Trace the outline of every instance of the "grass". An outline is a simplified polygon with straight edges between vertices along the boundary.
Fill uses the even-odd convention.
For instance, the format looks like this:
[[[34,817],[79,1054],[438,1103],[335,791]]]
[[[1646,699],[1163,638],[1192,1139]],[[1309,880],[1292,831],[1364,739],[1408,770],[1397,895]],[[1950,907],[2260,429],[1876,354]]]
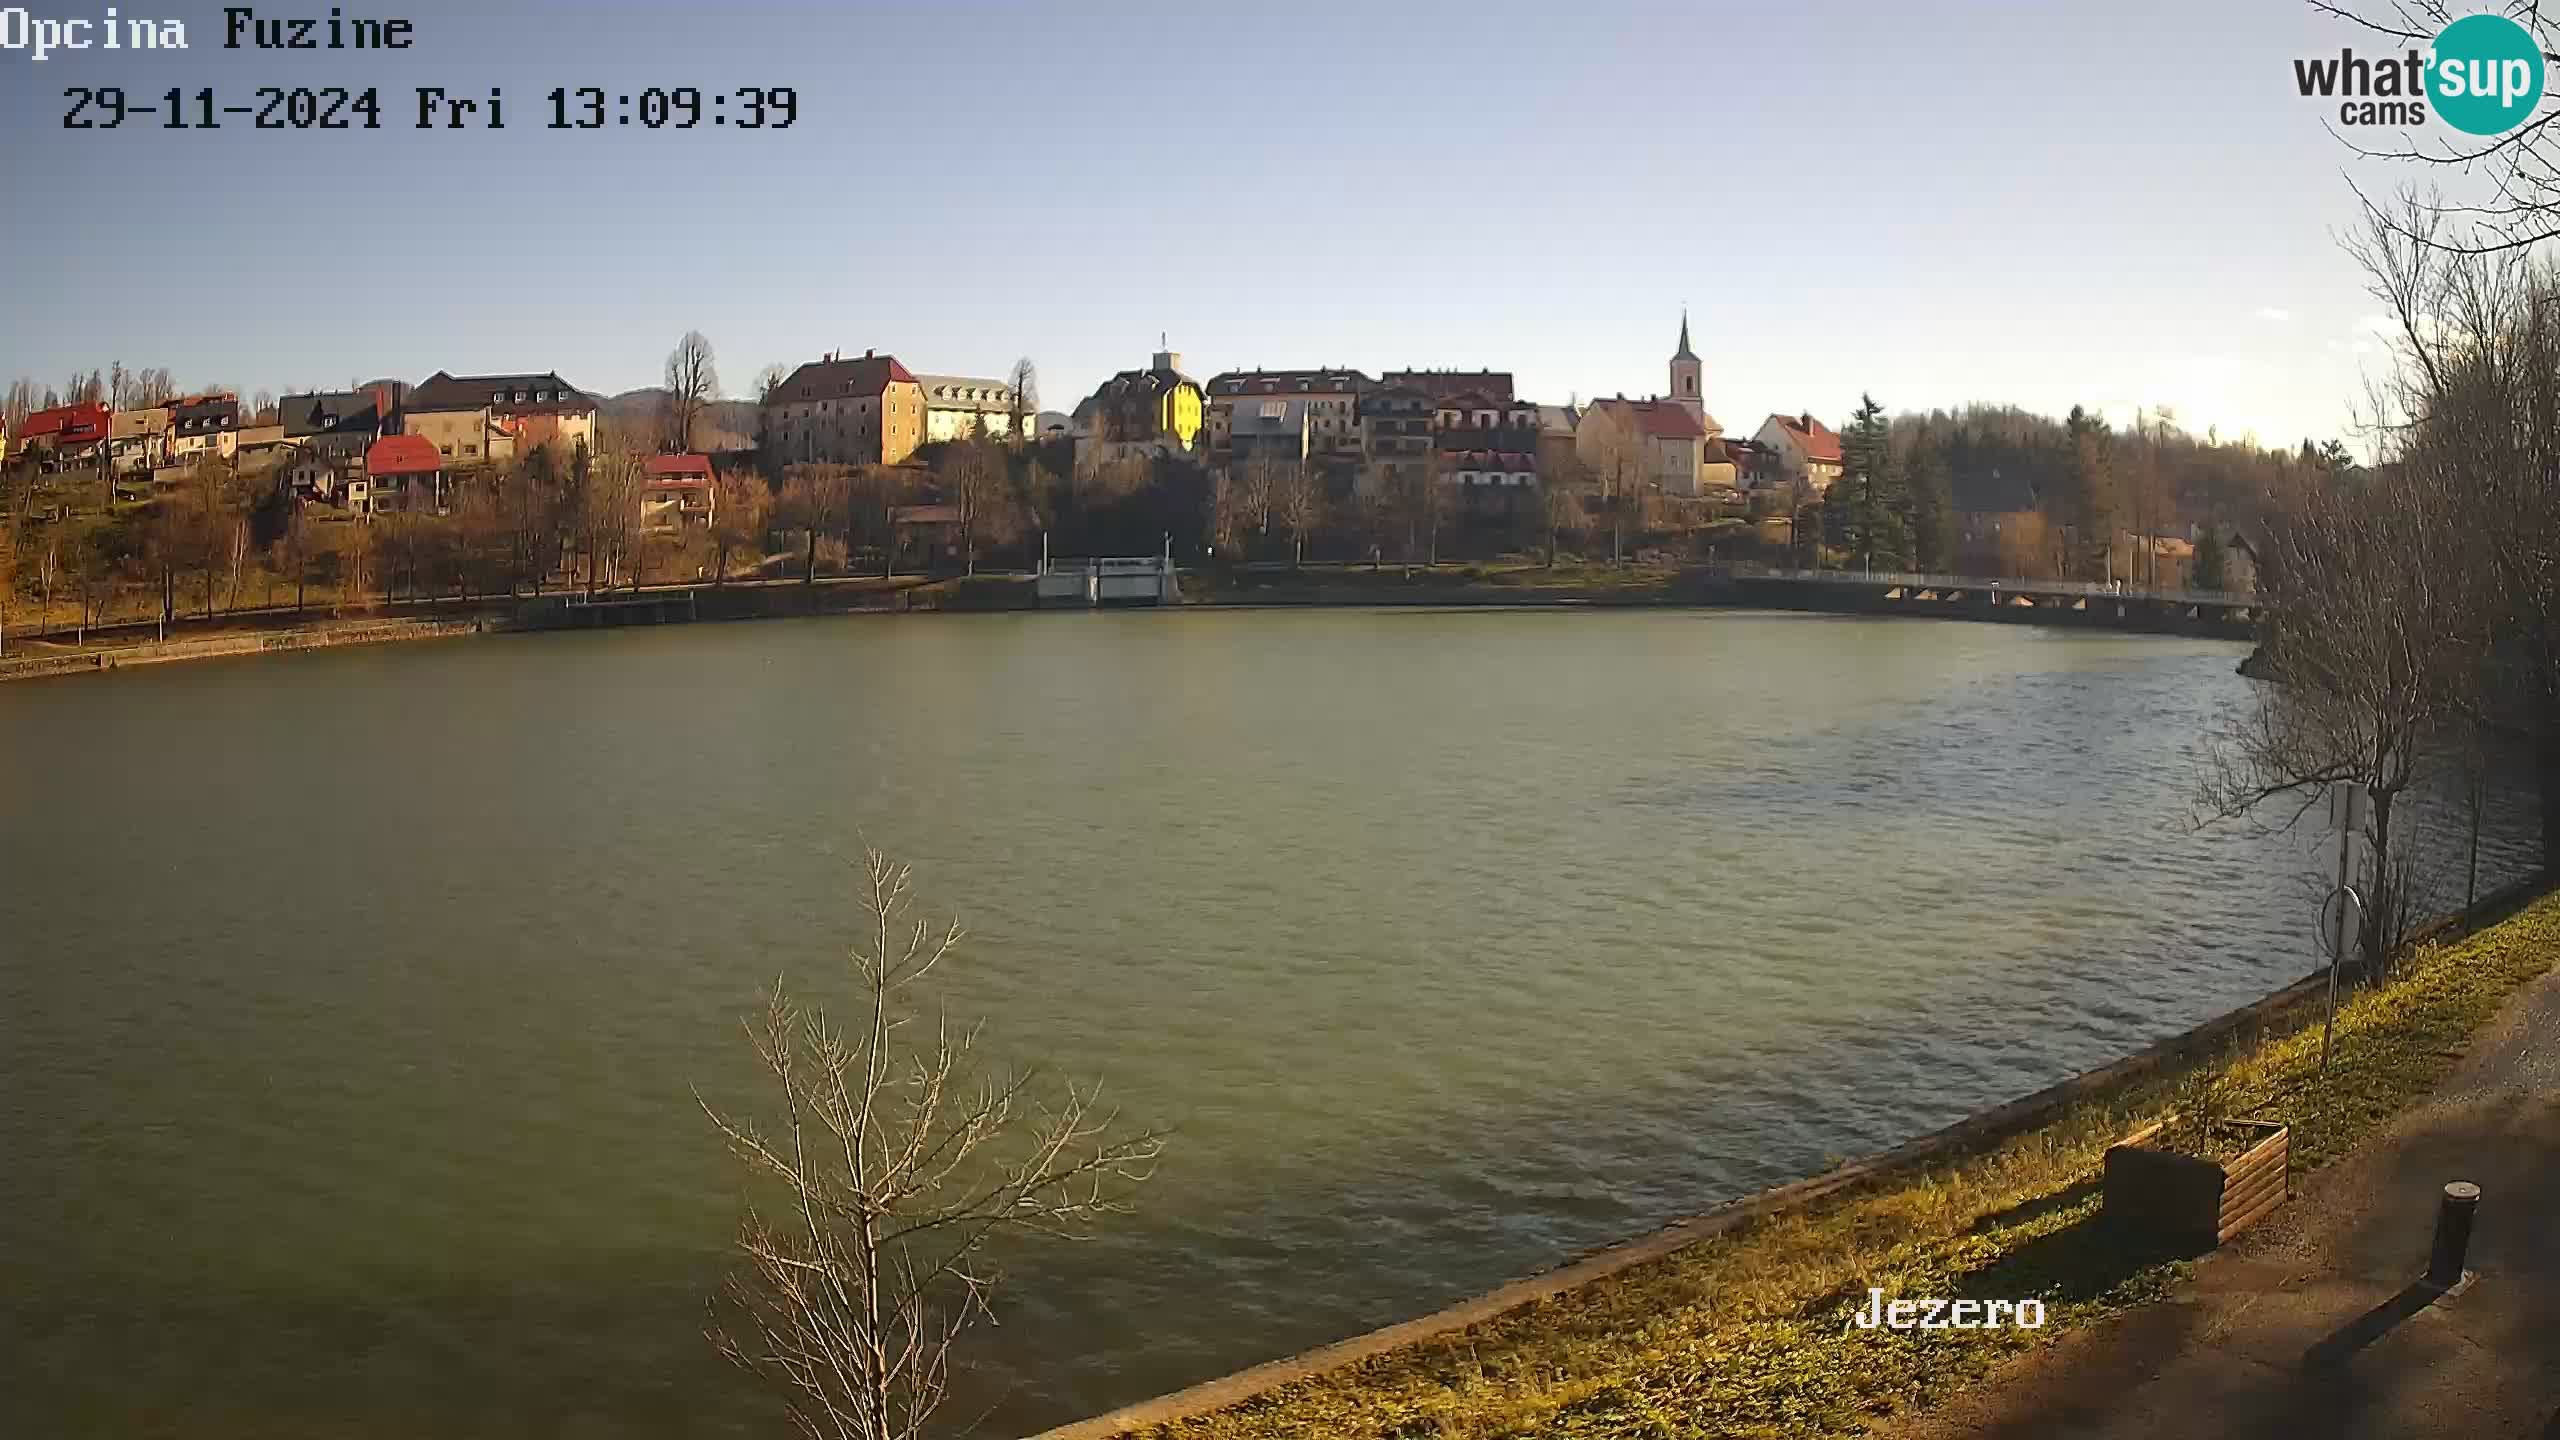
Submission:
[[[2316,1009],[2311,1022],[2173,1076],[2158,1076],[1982,1154],[1707,1242],[1492,1321],[1285,1388],[1252,1403],[1146,1432],[1170,1440],[1262,1440],[1266,1437],[1789,1437],[1861,1435],[1873,1417],[1933,1403],[2021,1350],[2163,1294],[2191,1263],[2177,1254],[2139,1251],[2101,1221],[2098,1182],[2105,1147],[2176,1099],[2209,1098],[2221,1114],[2288,1121],[2297,1169],[2335,1161],[2444,1079],[2464,1044],[2514,990],[2560,960],[2560,894],[2467,939],[2416,953],[2397,982],[2342,1003],[2323,1106],[2312,1099],[2321,1041]],[[1850,1331],[1845,1325],[1871,1286],[1899,1296],[2043,1299],[2050,1319],[2042,1330]]]

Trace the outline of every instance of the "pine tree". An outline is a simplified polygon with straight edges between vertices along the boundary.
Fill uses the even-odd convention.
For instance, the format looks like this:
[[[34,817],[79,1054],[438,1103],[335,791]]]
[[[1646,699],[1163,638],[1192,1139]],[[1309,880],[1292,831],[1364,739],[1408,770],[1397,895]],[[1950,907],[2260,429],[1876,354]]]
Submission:
[[[2191,588],[2199,590],[2221,590],[2227,587],[2227,564],[2225,547],[2216,529],[2208,524],[2195,544],[2190,579]]]
[[[1902,464],[1911,508],[1912,566],[1921,572],[1940,573],[1952,571],[1956,523],[1952,490],[1952,469],[1947,451],[1936,432],[1923,424]]]
[[[1869,395],[1865,395],[1843,440],[1844,473],[1839,485],[1848,491],[1843,507],[1848,529],[1843,537],[1852,564],[1870,570],[1900,570],[1910,563],[1910,502],[1891,453],[1889,430],[1882,407]]]

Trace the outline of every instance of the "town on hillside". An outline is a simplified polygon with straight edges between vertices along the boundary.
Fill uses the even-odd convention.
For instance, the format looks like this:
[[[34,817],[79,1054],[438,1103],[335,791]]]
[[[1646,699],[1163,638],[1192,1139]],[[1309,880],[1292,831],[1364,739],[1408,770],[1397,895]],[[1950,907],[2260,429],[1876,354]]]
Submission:
[[[1708,377],[1683,313],[1659,394],[1542,401],[1520,394],[1506,369],[1237,369],[1196,380],[1170,347],[1107,379],[1065,413],[1042,409],[1029,359],[1001,377],[923,372],[878,349],[766,368],[743,401],[723,400],[710,341],[693,332],[668,356],[665,387],[606,399],[551,371],[388,380],[286,395],[176,392],[166,371],[93,372],[47,392],[21,379],[0,406],[0,499],[14,538],[0,578],[42,593],[41,624],[61,593],[157,587],[163,611],[180,610],[181,571],[195,574],[208,615],[225,567],[233,606],[253,569],[305,591],[487,594],[582,575],[588,584],[1033,567],[1055,556],[1175,553],[1183,564],[1434,563],[1517,557],[1620,565],[1710,562],[2081,580],[2164,589],[2250,587],[2247,496],[2277,467],[2349,465],[2342,449],[2272,452],[2184,434],[2165,413],[2120,433],[2080,410],[2060,422],[1997,406],[1889,418],[1871,400],[1849,419],[1773,413],[1738,435],[1707,409]]]

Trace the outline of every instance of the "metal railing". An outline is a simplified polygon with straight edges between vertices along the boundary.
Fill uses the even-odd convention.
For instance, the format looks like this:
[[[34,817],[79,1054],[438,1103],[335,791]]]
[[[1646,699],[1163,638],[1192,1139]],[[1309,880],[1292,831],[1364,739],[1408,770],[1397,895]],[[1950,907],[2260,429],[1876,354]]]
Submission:
[[[2255,595],[2224,590],[2146,590],[2098,582],[2025,579],[1911,572],[1784,569],[1740,561],[1725,568],[1735,577],[1839,585],[1880,585],[1943,590],[1985,591],[1996,589],[2021,594],[2164,601],[2173,603],[2254,606],[2259,603]]]

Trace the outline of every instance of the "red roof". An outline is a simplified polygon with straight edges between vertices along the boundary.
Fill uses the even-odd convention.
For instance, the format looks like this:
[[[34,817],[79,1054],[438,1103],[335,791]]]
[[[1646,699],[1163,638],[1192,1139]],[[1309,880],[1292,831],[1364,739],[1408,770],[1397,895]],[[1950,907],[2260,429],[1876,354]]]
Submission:
[[[1795,439],[1810,461],[1838,463],[1842,458],[1840,437],[1821,422],[1806,415],[1792,416],[1773,416],[1782,428]]]
[[[20,427],[19,436],[22,442],[51,437],[57,445],[87,443],[101,438],[107,433],[112,417],[111,408],[102,403],[63,406],[31,412]]]
[[[432,474],[442,469],[442,461],[434,444],[423,435],[384,435],[369,447],[365,455],[367,471],[371,474]]]
[[[698,453],[651,456],[646,462],[647,484],[661,487],[685,487],[710,484],[713,478],[712,468],[707,456]]]
[[[1594,401],[1591,408],[1620,407],[1633,417],[1639,429],[1649,437],[1674,440],[1703,439],[1706,433],[1701,420],[1677,402],[1665,400],[1629,400],[1618,398]]]

